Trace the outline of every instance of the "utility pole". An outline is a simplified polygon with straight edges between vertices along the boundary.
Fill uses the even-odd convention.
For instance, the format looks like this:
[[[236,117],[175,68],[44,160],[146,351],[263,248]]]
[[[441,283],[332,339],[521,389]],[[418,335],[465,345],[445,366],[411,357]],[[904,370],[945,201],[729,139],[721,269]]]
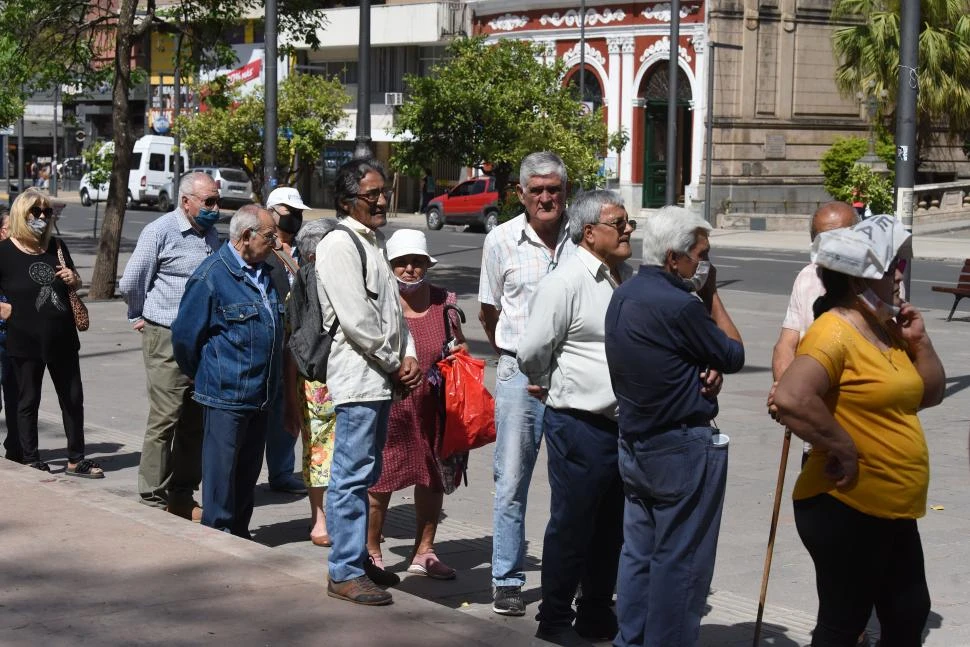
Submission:
[[[276,168],[278,125],[277,115],[278,99],[277,70],[277,26],[278,19],[277,0],[265,0],[265,32],[264,75],[265,107],[263,153],[264,187],[262,193],[263,202],[277,185]]]
[[[25,124],[23,116],[21,116],[17,133],[18,161],[18,171],[17,175],[18,179],[18,194],[23,192],[25,189],[25,179],[24,175],[25,169],[24,133]]]
[[[183,171],[181,167],[181,139],[179,131],[175,126],[181,112],[181,74],[183,33],[182,29],[183,23],[180,19],[175,40],[176,44],[173,90],[174,94],[173,101],[173,110],[171,127],[174,138],[174,153],[172,191],[174,195],[169,196],[172,201],[173,209],[179,205],[179,198],[178,194],[181,176]]]
[[[912,232],[914,206],[913,201],[916,167],[918,156],[916,145],[916,109],[918,89],[918,44],[920,21],[920,3],[914,0],[900,3],[901,11],[900,61],[897,98],[896,103],[896,146],[897,156],[895,168],[896,178],[896,214],[908,232]],[[904,275],[905,292],[908,297],[911,293],[910,288],[911,263],[908,263]]]
[[[668,79],[668,105],[667,116],[666,177],[665,205],[675,205],[677,196],[675,187],[676,183],[677,152],[678,72],[680,17],[680,0],[672,0],[670,4],[670,41]]]
[[[57,197],[57,171],[58,149],[58,116],[57,112],[60,99],[60,85],[56,84],[54,89],[52,127],[52,156],[51,167],[48,190],[51,197]]]
[[[370,48],[370,0],[361,0],[359,11],[358,80],[356,127],[356,144],[353,157],[357,159],[364,159],[372,157],[370,130],[370,66],[369,62]]]

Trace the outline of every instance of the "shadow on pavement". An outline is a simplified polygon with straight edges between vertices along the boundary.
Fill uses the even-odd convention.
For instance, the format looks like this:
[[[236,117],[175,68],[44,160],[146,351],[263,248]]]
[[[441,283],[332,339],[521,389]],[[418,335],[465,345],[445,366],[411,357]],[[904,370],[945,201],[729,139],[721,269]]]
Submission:
[[[754,633],[754,622],[746,622],[732,625],[710,624],[701,625],[698,645],[709,646],[730,647],[746,647],[752,644]],[[763,623],[760,644],[766,647],[802,647],[799,643],[792,640],[786,636],[788,628],[782,625]]]

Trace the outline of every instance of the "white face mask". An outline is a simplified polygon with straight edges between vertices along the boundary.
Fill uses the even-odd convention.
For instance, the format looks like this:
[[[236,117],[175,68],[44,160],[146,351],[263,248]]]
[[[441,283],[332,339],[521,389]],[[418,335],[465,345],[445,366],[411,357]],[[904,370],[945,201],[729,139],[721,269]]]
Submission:
[[[867,288],[864,292],[857,295],[858,301],[881,322],[887,322],[897,316],[900,310],[899,306],[887,303],[880,298],[871,288]]]
[[[418,291],[424,283],[425,279],[422,278],[414,282],[404,282],[399,277],[395,277],[398,283],[399,293],[402,295],[408,295]]]
[[[701,290],[706,283],[710,272],[711,265],[709,261],[702,260],[698,262],[696,270],[693,276],[688,281],[691,285],[691,289],[695,292]]]
[[[26,223],[28,227],[35,235],[40,236],[44,233],[47,227],[47,222],[38,218],[34,218],[36,219],[31,220]]]

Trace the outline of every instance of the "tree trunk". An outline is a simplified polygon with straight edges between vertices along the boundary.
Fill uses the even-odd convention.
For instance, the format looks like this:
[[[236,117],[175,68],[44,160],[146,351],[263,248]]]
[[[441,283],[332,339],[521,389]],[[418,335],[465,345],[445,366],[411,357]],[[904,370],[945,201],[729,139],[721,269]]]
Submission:
[[[113,164],[105,212],[89,296],[93,299],[110,299],[114,297],[117,280],[118,260],[122,229],[127,201],[128,181],[134,137],[130,123],[129,96],[132,46],[134,37],[134,21],[138,0],[121,0],[118,18],[115,49],[112,117],[114,149]]]

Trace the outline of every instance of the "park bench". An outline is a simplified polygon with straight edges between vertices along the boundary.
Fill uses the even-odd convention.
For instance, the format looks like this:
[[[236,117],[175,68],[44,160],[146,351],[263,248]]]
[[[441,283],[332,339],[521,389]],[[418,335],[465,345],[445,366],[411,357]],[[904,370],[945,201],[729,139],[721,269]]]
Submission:
[[[970,297],[970,259],[966,259],[959,276],[958,281],[956,286],[931,286],[934,292],[948,293],[954,295],[954,302],[946,321],[950,322],[960,300],[965,297]]]

